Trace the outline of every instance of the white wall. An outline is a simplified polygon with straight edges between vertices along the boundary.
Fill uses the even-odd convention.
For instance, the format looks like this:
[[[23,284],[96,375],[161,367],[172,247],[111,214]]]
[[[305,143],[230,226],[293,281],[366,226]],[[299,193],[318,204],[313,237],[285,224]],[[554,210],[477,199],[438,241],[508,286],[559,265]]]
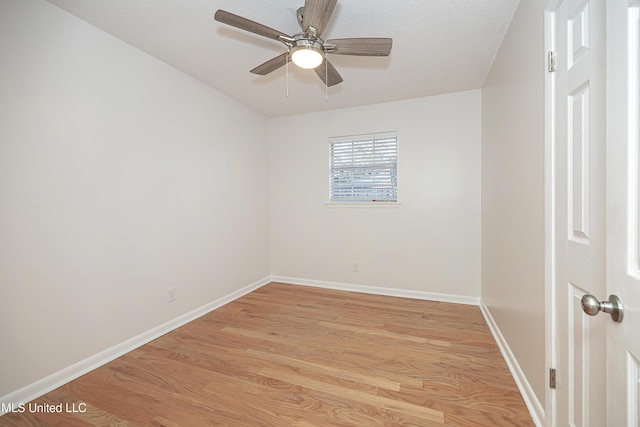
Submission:
[[[269,237],[267,119],[187,76],[41,0],[0,1],[0,337],[0,397],[8,393],[213,300],[269,275]],[[167,288],[178,287],[178,301],[168,304]]]
[[[271,271],[277,276],[475,297],[479,297],[480,281],[480,90],[405,101],[270,119],[269,124],[271,198]],[[398,142],[399,197],[402,203],[398,208],[330,208],[324,205],[328,200],[328,137],[397,130]],[[352,263],[360,263],[360,273],[352,272]]]
[[[505,39],[482,90],[482,298],[501,331],[539,401],[543,403],[545,394],[544,283],[544,53],[543,13],[545,2],[521,1]]]

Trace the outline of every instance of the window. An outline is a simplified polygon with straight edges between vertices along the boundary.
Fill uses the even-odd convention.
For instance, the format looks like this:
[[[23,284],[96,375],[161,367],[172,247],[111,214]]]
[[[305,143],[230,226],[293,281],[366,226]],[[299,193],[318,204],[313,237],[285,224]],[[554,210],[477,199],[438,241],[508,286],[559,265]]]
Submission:
[[[395,131],[388,133],[383,133],[330,138],[330,202],[397,202],[397,135]]]

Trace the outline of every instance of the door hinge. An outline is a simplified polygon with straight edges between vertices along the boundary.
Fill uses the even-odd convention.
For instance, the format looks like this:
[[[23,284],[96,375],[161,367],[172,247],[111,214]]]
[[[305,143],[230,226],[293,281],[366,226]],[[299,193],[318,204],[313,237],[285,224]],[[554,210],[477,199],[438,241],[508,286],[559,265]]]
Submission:
[[[548,54],[548,72],[555,72],[556,70],[556,55],[555,51],[549,51]]]
[[[551,368],[549,372],[549,385],[551,389],[556,389],[556,369],[552,368]]]

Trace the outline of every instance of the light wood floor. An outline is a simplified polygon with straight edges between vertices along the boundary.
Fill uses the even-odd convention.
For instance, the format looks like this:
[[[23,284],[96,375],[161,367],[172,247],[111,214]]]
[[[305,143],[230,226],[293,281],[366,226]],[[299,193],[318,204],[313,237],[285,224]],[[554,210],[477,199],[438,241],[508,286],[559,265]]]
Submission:
[[[8,414],[0,418],[1,426],[115,425],[126,426],[204,426],[209,425],[252,426],[533,426],[530,416],[478,307],[271,283],[203,317],[157,339],[37,399],[34,403],[56,405],[63,403],[86,412]]]

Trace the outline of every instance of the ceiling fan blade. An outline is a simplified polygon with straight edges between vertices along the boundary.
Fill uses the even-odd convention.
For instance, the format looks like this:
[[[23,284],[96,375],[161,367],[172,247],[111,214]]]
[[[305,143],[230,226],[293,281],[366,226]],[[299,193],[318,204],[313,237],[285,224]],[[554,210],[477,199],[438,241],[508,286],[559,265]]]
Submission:
[[[343,39],[337,39],[327,40],[326,44],[332,44],[336,45],[336,49],[328,52],[334,54],[364,56],[389,56],[392,46],[392,38],[345,38]]]
[[[290,38],[288,35],[279,31],[266,26],[248,19],[220,9],[215,12],[214,19],[217,21],[234,27],[272,39],[279,40],[279,36],[284,36]]]
[[[343,79],[333,65],[325,58],[322,64],[315,69],[317,74],[326,85],[330,87],[342,83]]]
[[[256,67],[249,72],[261,75],[266,75],[272,72],[285,65],[290,60],[290,56],[288,52],[287,52],[275,57],[268,61]]]
[[[305,0],[304,13],[303,12],[302,30],[306,31],[309,26],[316,28],[318,37],[323,32],[333,12],[337,2],[337,0]]]

